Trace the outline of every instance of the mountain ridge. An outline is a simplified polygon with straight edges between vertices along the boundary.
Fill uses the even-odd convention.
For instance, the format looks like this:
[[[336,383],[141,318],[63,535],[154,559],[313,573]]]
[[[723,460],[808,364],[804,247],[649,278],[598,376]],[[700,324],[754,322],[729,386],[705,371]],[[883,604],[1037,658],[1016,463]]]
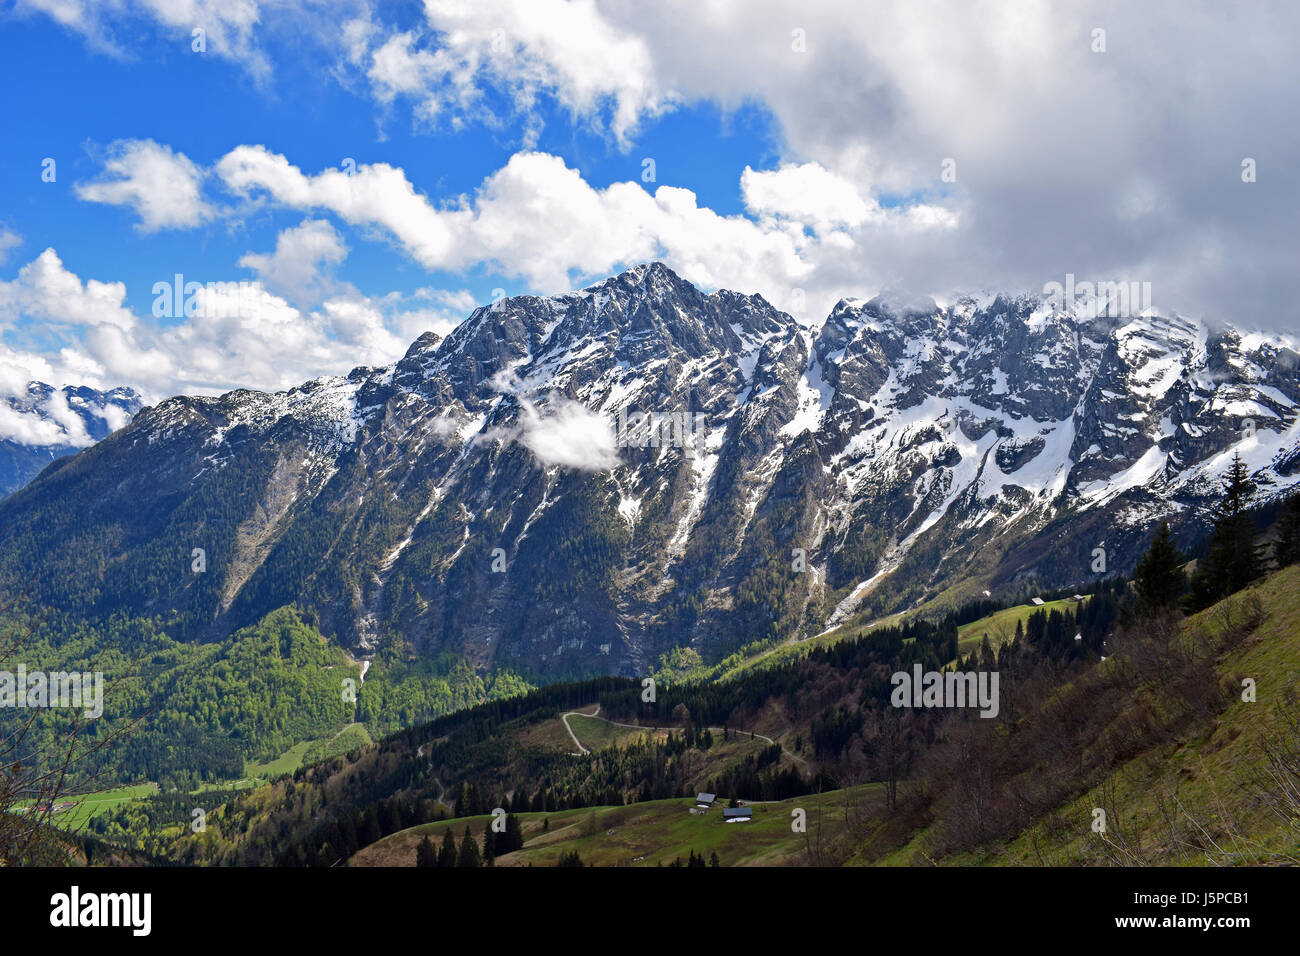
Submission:
[[[424,333],[394,365],[316,379],[282,393],[236,390],[217,397],[177,397],[140,411],[130,425],[0,505],[0,522],[22,546],[0,559],[0,584],[18,581],[23,554],[44,597],[71,590],[79,613],[158,615],[181,635],[210,640],[295,601],[319,615],[323,631],[364,657],[393,640],[421,654],[450,648],[486,667],[509,661],[549,674],[644,673],[670,648],[690,645],[715,658],[744,644],[816,633],[859,614],[895,612],[942,595],[1078,582],[1131,568],[1156,521],[1199,530],[1228,458],[1242,452],[1266,501],[1300,482],[1300,357],[1292,343],[1152,313],[1112,317],[1092,304],[1057,309],[1040,296],[958,296],[951,302],[842,299],[822,324],[805,327],[757,295],[701,290],[654,262],[564,295],[510,297],[476,309],[445,337]],[[645,414],[667,422],[651,439],[619,430]],[[88,504],[82,516],[53,510],[60,497]],[[205,571],[192,572],[195,549],[203,550]]]

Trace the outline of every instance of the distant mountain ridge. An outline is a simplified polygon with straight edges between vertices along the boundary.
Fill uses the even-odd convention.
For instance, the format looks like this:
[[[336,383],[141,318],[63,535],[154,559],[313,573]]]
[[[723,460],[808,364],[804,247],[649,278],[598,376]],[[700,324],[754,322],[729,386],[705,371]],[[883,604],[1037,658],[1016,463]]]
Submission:
[[[1242,453],[1265,500],[1300,482],[1300,356],[1294,343],[1152,314],[1113,317],[1031,296],[960,297],[951,303],[842,300],[819,327],[804,327],[757,295],[700,291],[657,262],[561,296],[514,296],[477,309],[444,339],[426,332],[395,365],[316,380],[279,394],[240,390],[216,398],[178,397],[139,412],[132,423],[0,504],[0,585],[34,578],[37,597],[79,614],[157,614],[180,636],[213,638],[294,601],[315,614],[325,632],[364,657],[398,637],[421,652],[455,651],[486,667],[508,662],[551,676],[645,673],[668,648],[689,645],[714,658],[749,642],[812,634],[861,612],[884,613],[1038,581],[1054,587],[1131,569],[1159,519],[1188,532],[1200,530],[1229,457]],[[618,430],[642,415],[659,416],[655,440]]]
[[[143,403],[134,389],[123,387],[102,391],[83,386],[68,386],[58,389],[44,383],[34,381],[29,383],[25,394],[0,397],[0,496],[9,494],[23,486],[52,461],[71,454],[126,425]]]

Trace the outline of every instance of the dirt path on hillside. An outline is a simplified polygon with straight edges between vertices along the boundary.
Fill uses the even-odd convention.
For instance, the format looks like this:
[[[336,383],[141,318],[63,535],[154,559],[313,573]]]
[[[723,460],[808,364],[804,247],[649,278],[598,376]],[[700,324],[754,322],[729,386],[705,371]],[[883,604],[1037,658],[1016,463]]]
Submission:
[[[596,717],[600,708],[598,703],[595,709],[591,714],[576,711],[572,711],[562,714],[561,718],[567,732],[578,748],[579,752],[572,755],[579,756],[590,754],[589,750],[583,746],[577,737],[567,719],[572,716]]]
[[[574,715],[598,719],[614,726],[656,732],[660,730],[673,731],[681,728],[638,725],[617,722],[604,717],[599,717],[600,705],[598,704],[593,712],[585,713],[574,711],[563,714],[562,720],[571,737],[582,752],[579,756],[591,753],[579,741],[568,722],[568,717]],[[764,735],[735,728],[707,727],[711,733],[724,733],[729,730],[736,734],[747,734],[752,738],[761,739],[772,745],[781,746],[782,753],[807,769],[808,764],[807,760],[786,749],[776,741]]]

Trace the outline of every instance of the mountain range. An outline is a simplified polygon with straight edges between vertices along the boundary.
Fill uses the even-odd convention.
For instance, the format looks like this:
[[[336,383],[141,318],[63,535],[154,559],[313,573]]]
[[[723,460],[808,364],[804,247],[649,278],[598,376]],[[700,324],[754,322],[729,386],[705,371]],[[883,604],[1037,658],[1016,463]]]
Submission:
[[[1062,304],[1042,295],[958,296],[948,303],[890,295],[840,301],[822,323],[803,325],[757,295],[702,291],[655,262],[564,295],[507,297],[477,309],[445,338],[426,332],[395,365],[313,380],[286,392],[233,391],[219,397],[176,397],[136,412],[130,424],[46,471],[0,504],[0,582],[74,614],[153,616],[182,638],[215,640],[291,602],[311,613],[323,632],[363,659],[390,645],[429,655],[450,651],[486,668],[507,664],[550,677],[646,673],[667,650],[688,645],[714,661],[743,646],[816,634],[839,623],[1028,589],[1071,586],[1132,569],[1160,520],[1189,540],[1203,533],[1230,457],[1241,454],[1264,501],[1300,482],[1300,353],[1295,342],[1145,310],[1132,315],[1108,301]]]
[[[66,386],[57,389],[45,383],[32,381],[22,394],[0,397],[0,496],[9,494],[26,484],[53,460],[72,454],[124,426],[141,406],[141,398],[133,389],[121,387],[103,391],[83,386]]]

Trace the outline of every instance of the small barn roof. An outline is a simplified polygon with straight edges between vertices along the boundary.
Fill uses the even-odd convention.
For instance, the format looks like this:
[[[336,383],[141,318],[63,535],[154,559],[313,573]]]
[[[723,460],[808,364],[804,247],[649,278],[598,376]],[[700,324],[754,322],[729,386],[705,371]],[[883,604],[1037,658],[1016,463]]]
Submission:
[[[696,799],[696,803],[710,803],[714,802],[717,794],[705,792],[698,792]]]
[[[748,807],[739,807],[735,808],[725,808],[723,812],[724,818],[743,818],[752,816],[752,808]]]

